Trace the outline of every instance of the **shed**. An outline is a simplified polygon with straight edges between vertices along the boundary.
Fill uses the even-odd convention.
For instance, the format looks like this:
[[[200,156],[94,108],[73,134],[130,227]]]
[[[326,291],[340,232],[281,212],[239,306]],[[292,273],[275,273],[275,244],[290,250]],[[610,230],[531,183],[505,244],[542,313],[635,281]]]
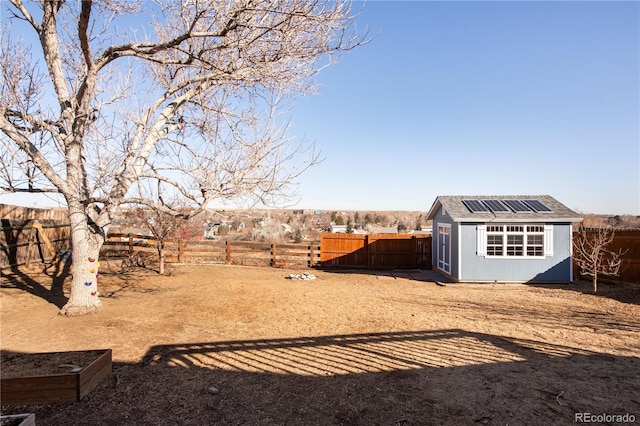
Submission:
[[[433,268],[458,282],[571,282],[573,278],[572,257],[572,240],[573,224],[581,221],[582,217],[549,195],[525,196],[438,196],[428,213],[428,219],[433,220],[432,257]]]

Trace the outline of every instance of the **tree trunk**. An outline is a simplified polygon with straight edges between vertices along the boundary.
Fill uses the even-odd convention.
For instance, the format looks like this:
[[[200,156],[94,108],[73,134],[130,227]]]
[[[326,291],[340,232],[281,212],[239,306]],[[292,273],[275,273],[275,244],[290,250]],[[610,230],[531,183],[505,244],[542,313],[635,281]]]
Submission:
[[[597,274],[594,273],[592,281],[593,285],[593,292],[596,293],[597,293]]]
[[[79,316],[97,311],[101,305],[99,298],[98,285],[99,252],[104,240],[100,234],[96,234],[89,226],[85,214],[80,212],[70,214],[72,261],[72,279],[69,299],[60,312],[61,315],[70,316]]]
[[[165,256],[164,243],[161,243],[160,247],[158,248],[159,260],[159,273],[160,275],[164,275],[164,262]]]

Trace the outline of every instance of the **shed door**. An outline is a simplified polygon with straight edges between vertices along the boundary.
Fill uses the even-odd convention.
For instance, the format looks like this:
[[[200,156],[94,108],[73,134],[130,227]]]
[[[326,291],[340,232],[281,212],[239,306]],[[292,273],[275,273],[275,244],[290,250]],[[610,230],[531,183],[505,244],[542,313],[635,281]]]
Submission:
[[[439,224],[438,227],[437,254],[437,262],[438,268],[447,273],[450,274],[451,260],[451,224]]]

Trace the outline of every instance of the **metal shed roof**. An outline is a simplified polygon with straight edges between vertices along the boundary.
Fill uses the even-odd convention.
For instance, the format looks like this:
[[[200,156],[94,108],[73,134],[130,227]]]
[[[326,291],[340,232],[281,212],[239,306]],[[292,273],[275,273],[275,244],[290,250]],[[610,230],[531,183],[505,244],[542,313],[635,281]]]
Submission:
[[[443,206],[455,222],[489,222],[493,221],[516,222],[579,222],[583,219],[579,214],[570,209],[549,195],[494,195],[476,196],[439,196],[437,197],[427,215],[427,219],[433,219]],[[551,210],[543,212],[530,210],[526,211],[516,212],[509,208],[507,211],[495,212],[488,208],[484,211],[480,211],[472,212],[463,202],[463,200],[474,200],[482,202],[485,200],[536,200]]]

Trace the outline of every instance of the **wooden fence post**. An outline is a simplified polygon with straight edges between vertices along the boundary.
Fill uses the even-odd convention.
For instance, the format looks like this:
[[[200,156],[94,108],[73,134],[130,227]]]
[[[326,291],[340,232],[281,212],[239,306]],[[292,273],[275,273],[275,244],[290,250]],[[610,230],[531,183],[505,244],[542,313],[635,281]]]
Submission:
[[[183,260],[184,252],[184,241],[181,239],[179,239],[178,242],[178,263],[182,263],[184,259]]]
[[[43,228],[41,224],[36,220],[33,224],[33,228],[37,229],[38,232],[43,241],[44,241],[45,245],[49,251],[52,256],[52,262],[56,261],[57,255],[55,249],[50,241]]]
[[[274,243],[272,244],[271,245],[271,266],[275,267],[277,265],[276,256],[277,258],[276,248],[276,244]]]
[[[26,256],[25,266],[28,268],[30,267],[30,262],[32,254],[33,249],[33,245],[36,235],[37,230],[35,228],[31,228],[31,232],[30,232],[28,240],[28,244]]]
[[[309,256],[308,267],[312,267],[313,265],[313,256],[314,254],[313,249],[313,245],[309,245],[308,248],[309,252]]]
[[[231,241],[227,240],[225,242],[225,246],[226,258],[225,260],[227,265],[231,263],[231,251],[232,253],[231,246]]]
[[[129,234],[129,259],[131,259],[133,255],[133,234]]]

